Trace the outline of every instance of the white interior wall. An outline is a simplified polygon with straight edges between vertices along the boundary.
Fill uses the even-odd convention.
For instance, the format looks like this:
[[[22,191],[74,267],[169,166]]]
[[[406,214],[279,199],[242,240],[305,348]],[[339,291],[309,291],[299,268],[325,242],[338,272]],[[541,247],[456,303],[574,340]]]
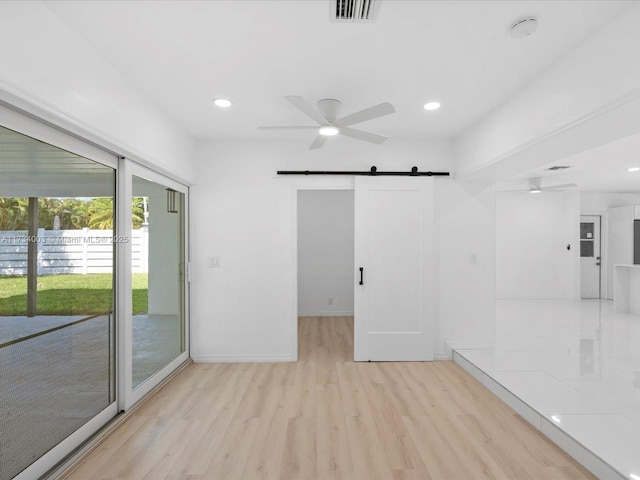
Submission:
[[[607,252],[608,260],[606,268],[607,272],[607,298],[611,299],[615,299],[614,281],[614,266],[617,264],[633,265],[634,206],[621,206],[619,207],[610,207],[607,214],[608,222],[608,227],[607,240],[608,238]]]
[[[579,299],[579,231],[580,213],[578,192],[569,191],[564,193],[542,193],[538,194],[501,192],[496,195],[496,296],[500,299]],[[566,246],[571,245],[570,251]]]
[[[2,59],[2,68],[0,72],[0,99],[108,148],[121,155],[170,173],[187,183],[193,182],[196,177],[193,160],[194,142],[181,128],[148,100],[145,94],[109,63],[101,54],[78,35],[46,7],[46,2],[3,2],[0,17],[0,55]],[[117,36],[117,25],[113,33]]]
[[[640,193],[609,193],[586,192],[581,193],[580,202],[581,214],[586,215],[606,214],[607,210],[612,207],[635,205],[640,205]]]
[[[448,355],[450,348],[470,348],[493,345],[495,337],[495,191],[493,184],[474,182],[460,182],[449,179],[437,179],[435,184],[436,220],[436,255],[438,267],[437,278],[438,291],[437,298],[437,331],[436,356],[441,359],[443,344]]]
[[[303,316],[332,316],[353,315],[354,303],[354,194],[352,190],[300,190],[298,194],[297,212],[298,256],[298,315]]]
[[[179,312],[179,218],[179,214],[167,212],[167,207],[166,193],[163,187],[159,185],[154,185],[159,192],[149,198],[149,233],[148,239],[149,243],[148,286],[148,314],[175,315]]]
[[[178,290],[179,274],[179,214],[167,212],[167,206],[166,187],[161,184],[133,175],[133,196],[148,197],[148,257],[147,261],[148,269],[148,310],[149,314],[172,315],[177,314],[179,309],[179,294]]]
[[[353,188],[353,177],[278,177],[275,170],[320,170],[367,170],[374,164],[381,170],[408,170],[414,165],[423,170],[450,170],[451,152],[448,142],[415,142],[392,139],[381,147],[338,137],[319,151],[307,151],[307,139],[282,141],[230,141],[202,142],[198,147],[199,181],[193,189],[192,202],[194,213],[193,237],[192,354],[195,361],[293,360],[298,349],[293,327],[297,312],[295,238],[295,205],[298,189]],[[446,343],[484,344],[492,342],[494,319],[494,230],[493,190],[459,183],[449,178],[436,178],[436,240],[439,260],[436,329],[434,336],[436,358],[446,358]],[[220,268],[207,268],[208,257],[220,256]],[[478,265],[470,265],[470,253],[477,254]],[[468,226],[477,228],[469,235]]]

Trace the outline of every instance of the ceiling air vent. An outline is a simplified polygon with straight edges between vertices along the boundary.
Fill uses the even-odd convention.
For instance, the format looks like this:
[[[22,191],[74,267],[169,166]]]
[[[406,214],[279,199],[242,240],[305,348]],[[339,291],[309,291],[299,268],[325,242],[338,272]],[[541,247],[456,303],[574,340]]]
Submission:
[[[376,11],[377,11],[376,4],[380,0],[331,0],[331,20],[337,22],[374,22]]]
[[[549,171],[554,171],[566,169],[570,168],[570,166],[552,166],[552,167],[545,169]]]

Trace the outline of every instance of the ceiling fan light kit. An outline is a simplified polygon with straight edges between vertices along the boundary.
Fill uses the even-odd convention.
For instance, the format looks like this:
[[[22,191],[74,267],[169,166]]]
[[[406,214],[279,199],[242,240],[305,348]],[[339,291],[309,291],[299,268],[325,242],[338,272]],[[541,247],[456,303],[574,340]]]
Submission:
[[[231,107],[232,103],[230,100],[223,98],[215,98],[213,102],[217,107],[222,108],[227,108]]]
[[[335,99],[323,99],[318,102],[317,108],[313,107],[300,96],[285,96],[286,100],[311,119],[316,122],[317,126],[258,126],[259,130],[303,130],[308,129],[317,131],[317,136],[308,149],[312,150],[321,148],[326,142],[329,136],[342,135],[373,144],[383,144],[388,137],[356,129],[349,127],[353,125],[397,112],[390,103],[386,102],[364,109],[338,119],[341,102]]]
[[[336,127],[332,126],[324,126],[319,128],[318,132],[320,135],[329,136],[333,136],[338,134],[340,130]]]

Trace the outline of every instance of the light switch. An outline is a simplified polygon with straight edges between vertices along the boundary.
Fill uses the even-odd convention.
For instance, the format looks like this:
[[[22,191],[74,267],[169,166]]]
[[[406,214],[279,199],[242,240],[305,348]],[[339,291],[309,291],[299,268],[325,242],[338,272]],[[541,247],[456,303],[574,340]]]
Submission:
[[[211,268],[219,268],[220,266],[220,257],[218,256],[214,256],[212,257],[208,257],[208,267]]]
[[[477,265],[478,263],[478,255],[474,253],[470,255],[469,261],[471,265]]]

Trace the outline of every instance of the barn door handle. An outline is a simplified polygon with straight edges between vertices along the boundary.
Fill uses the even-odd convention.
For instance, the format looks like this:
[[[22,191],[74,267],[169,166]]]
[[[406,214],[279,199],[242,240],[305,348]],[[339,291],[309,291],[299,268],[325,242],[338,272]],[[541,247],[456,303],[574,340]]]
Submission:
[[[363,267],[359,267],[360,275],[359,285],[363,285],[364,284],[363,279],[363,273],[364,269]]]

